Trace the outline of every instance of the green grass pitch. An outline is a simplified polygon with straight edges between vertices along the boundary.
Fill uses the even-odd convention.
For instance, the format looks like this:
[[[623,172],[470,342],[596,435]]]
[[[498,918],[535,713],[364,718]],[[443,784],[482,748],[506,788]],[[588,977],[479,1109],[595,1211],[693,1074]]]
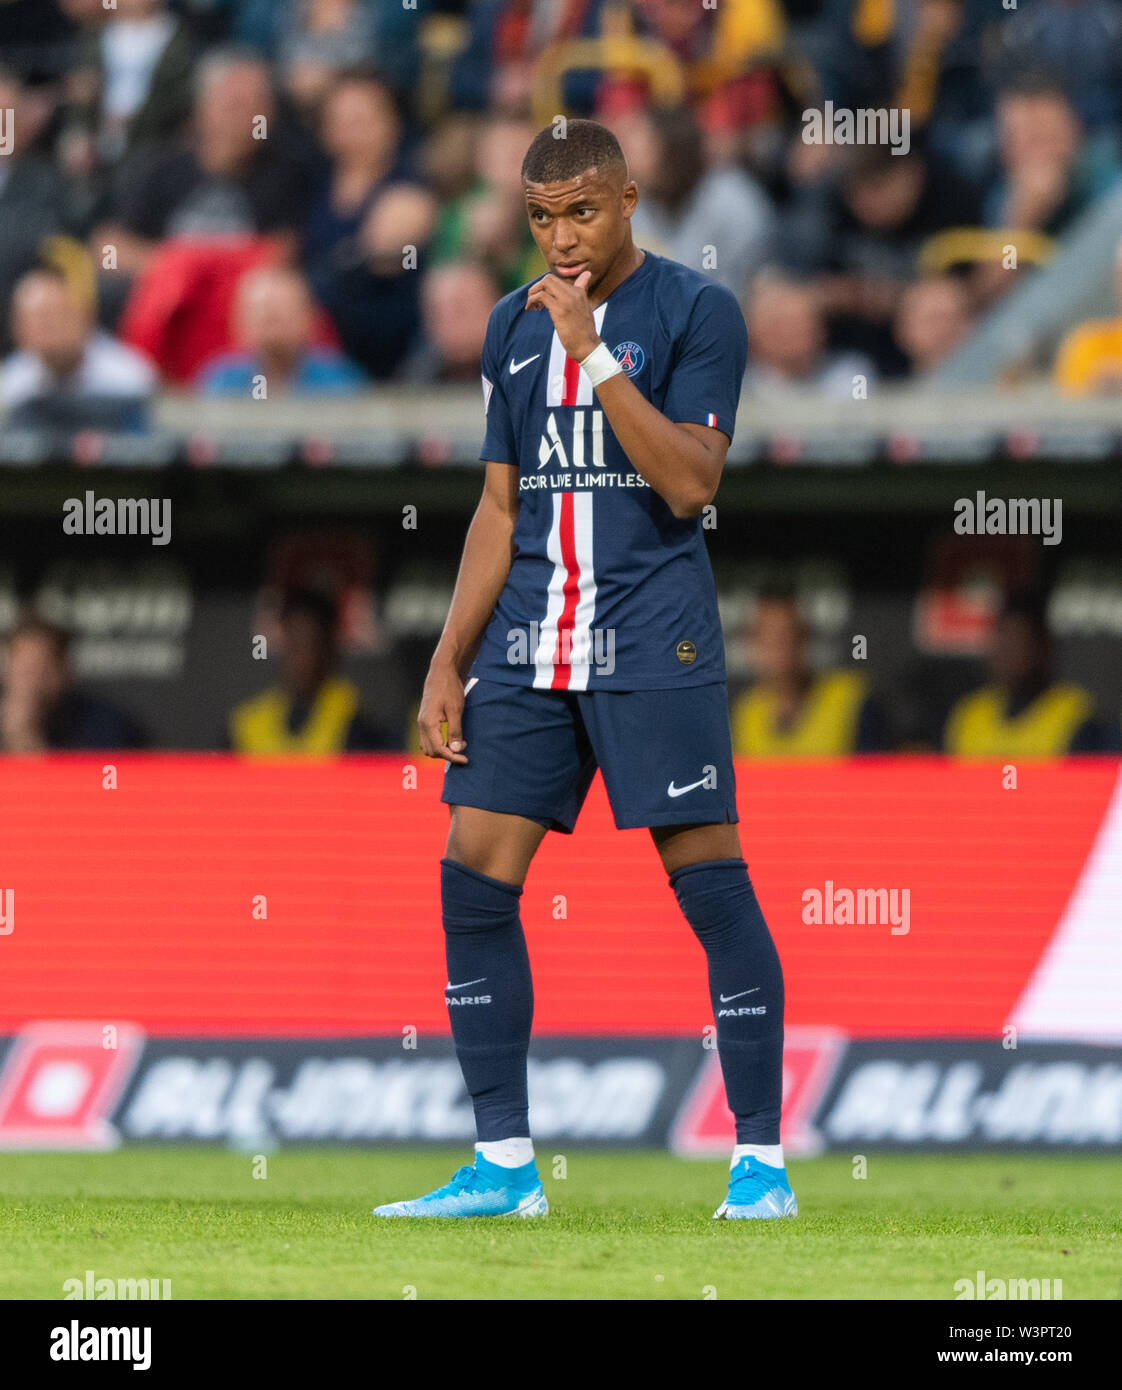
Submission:
[[[1062,1278],[1064,1300],[1122,1298],[1122,1167],[1115,1158],[1004,1156],[867,1156],[867,1177],[857,1180],[848,1154],[789,1163],[802,1214],[791,1221],[718,1222],[710,1219],[726,1188],[722,1162],[685,1161],[660,1152],[568,1151],[565,1177],[554,1176],[556,1156],[544,1145],[537,1155],[552,1213],[540,1220],[375,1220],[368,1214],[375,1203],[415,1196],[447,1181],[468,1150],[281,1149],[267,1155],[267,1176],[255,1178],[253,1155],[215,1147],[129,1148],[106,1154],[0,1154],[0,1298],[60,1299],[69,1277],[170,1279],[172,1299],[402,1298],[567,1299],[954,1299],[957,1278]]]

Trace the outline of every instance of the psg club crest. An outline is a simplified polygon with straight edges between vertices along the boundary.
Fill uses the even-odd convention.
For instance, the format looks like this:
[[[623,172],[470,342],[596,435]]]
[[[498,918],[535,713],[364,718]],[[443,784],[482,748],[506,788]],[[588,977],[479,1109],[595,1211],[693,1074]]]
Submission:
[[[627,341],[618,345],[613,349],[612,356],[620,365],[628,377],[634,377],[642,368],[645,361],[645,354],[640,345],[632,341]]]

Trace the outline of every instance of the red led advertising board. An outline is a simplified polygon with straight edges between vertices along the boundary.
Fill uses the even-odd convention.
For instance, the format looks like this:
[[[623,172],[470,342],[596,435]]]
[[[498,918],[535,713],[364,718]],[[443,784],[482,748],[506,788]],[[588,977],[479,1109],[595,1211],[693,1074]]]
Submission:
[[[198,1034],[294,1036],[397,1034],[404,1025],[447,1032],[438,866],[448,825],[437,765],[381,755],[320,764],[246,762],[219,756],[119,756],[114,790],[103,786],[105,756],[10,760],[0,764],[0,893],[13,893],[13,921],[0,937],[0,1034],[42,1018],[126,1018],[152,1035]],[[1001,768],[927,760],[878,759],[838,763],[738,764],[741,845],[785,968],[788,1023],[838,1026],[851,1036],[991,1036],[1014,1017],[1042,1035],[1122,1038],[1122,845],[1116,760],[1022,765],[1016,789],[1004,789]],[[694,1034],[710,1020],[702,951],[682,918],[646,831],[616,831],[598,778],[573,836],[547,835],[527,881],[521,909],[535,975],[535,1029],[544,1033]],[[877,890],[896,918],[865,923],[840,921],[843,895]]]
[[[414,1035],[449,1062],[438,866],[448,828],[438,766],[401,753],[328,762],[250,762],[224,756],[105,755],[10,759],[0,764],[0,1039],[11,1039],[0,1074],[0,1138],[54,1115],[62,1142],[96,1142],[97,1116],[66,1110],[75,1075],[88,1076],[87,1098],[126,1084],[102,1067],[66,1071],[55,1051],[74,1043],[73,1027],[114,1028],[147,1063],[161,1056],[160,1040],[223,1039],[230,1068],[256,1039],[276,1048],[276,1074],[301,1079],[297,1045],[331,1059],[348,1040],[368,1039],[371,1059]],[[740,833],[749,869],[785,966],[790,1084],[805,1129],[841,1052],[888,1039],[913,1048],[925,1039],[998,1049],[1012,1028],[1023,1042],[1098,1048],[1112,1064],[1122,1037],[1122,803],[1117,759],[1021,764],[1014,780],[998,765],[886,757],[828,763],[738,763]],[[702,951],[682,917],[646,831],[616,831],[598,779],[573,836],[548,835],[531,870],[521,905],[534,973],[536,1042],[545,1076],[561,1041],[591,1069],[601,1040],[675,1071],[674,1048],[697,1049],[711,1021]],[[692,1088],[688,1106],[694,1136],[719,1124],[720,1099]],[[965,1084],[953,1067],[986,1065],[949,1059],[946,1084]],[[28,1059],[56,1058],[40,1084]],[[671,1115],[640,1134],[671,1132]],[[633,1067],[628,1096],[646,1084]],[[610,1111],[610,1067],[601,1101]]]

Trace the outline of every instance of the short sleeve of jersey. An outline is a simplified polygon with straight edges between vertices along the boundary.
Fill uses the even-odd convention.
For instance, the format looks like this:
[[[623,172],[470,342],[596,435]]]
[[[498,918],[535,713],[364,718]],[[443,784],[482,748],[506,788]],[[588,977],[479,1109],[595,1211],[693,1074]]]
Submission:
[[[662,412],[668,420],[678,423],[697,423],[720,429],[732,440],[736,415],[747,359],[747,329],[741,309],[731,292],[714,282],[703,287],[693,302],[678,360],[673,369]]]
[[[502,362],[498,355],[499,329],[497,312],[492,311],[487,326],[481,357],[482,386],[486,429],[480,455],[480,459],[519,466],[517,441],[502,380]]]

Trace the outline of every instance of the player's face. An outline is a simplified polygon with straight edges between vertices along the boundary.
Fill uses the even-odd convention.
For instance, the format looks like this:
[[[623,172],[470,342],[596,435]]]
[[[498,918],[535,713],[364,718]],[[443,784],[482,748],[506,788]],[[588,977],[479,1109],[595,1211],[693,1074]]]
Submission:
[[[592,295],[628,242],[627,225],[638,199],[635,181],[602,176],[594,167],[572,179],[543,183],[524,182],[523,189],[532,233],[552,273],[564,279],[574,279],[586,270],[592,274],[586,290]]]

